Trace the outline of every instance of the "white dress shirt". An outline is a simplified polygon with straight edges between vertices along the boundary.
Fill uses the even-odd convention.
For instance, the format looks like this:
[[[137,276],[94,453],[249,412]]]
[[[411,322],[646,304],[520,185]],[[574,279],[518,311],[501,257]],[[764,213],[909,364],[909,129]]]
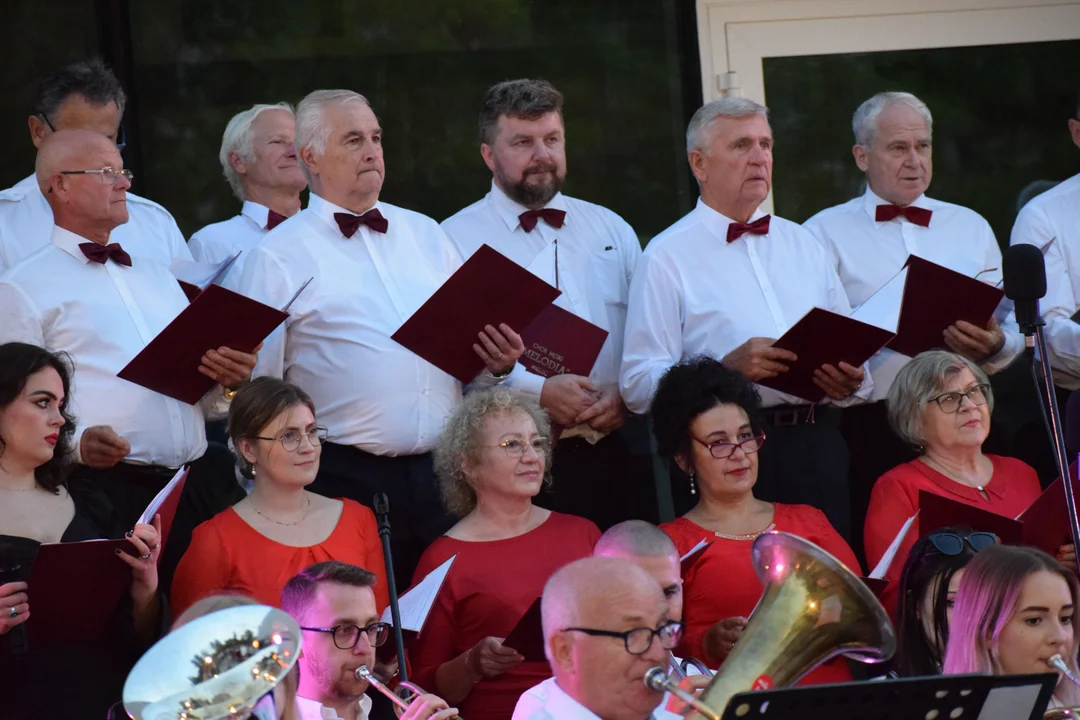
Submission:
[[[568,718],[596,718],[597,716],[568,695],[558,685],[553,676],[534,686],[521,695],[515,707],[512,720],[540,720]],[[671,694],[665,693],[661,702],[650,716],[654,720],[681,720],[685,715],[670,712],[666,709],[671,699]]]
[[[1080,175],[1076,175],[1030,200],[1020,211],[1011,233],[1011,244],[1026,243],[1045,248],[1047,293],[1040,304],[1041,313],[1047,324],[1045,332],[1055,385],[1067,390],[1080,389],[1080,325],[1070,319],[1080,307]]]
[[[809,219],[804,225],[819,241],[828,254],[853,306],[859,306],[901,270],[909,255],[915,255],[970,277],[974,277],[993,285],[1001,280],[1002,256],[991,227],[983,217],[968,208],[922,196],[915,200],[912,205],[932,212],[929,228],[920,226],[901,216],[886,222],[876,221],[876,206],[889,204],[868,187],[863,196],[824,210]],[[909,361],[908,357],[883,348],[869,362],[874,384],[873,401],[884,399],[897,373]],[[1007,365],[1021,349],[1022,339],[1009,323],[1005,322],[1006,345],[998,354],[984,363],[984,368],[993,372]]]
[[[334,708],[323,705],[317,701],[297,695],[296,700],[296,708],[299,714],[299,720],[343,720]],[[371,700],[365,693],[358,702],[359,708],[358,720],[367,720],[372,704]]]
[[[557,230],[541,219],[530,233],[520,226],[519,216],[529,209],[513,201],[493,183],[491,191],[483,198],[444,221],[442,227],[454,242],[461,256],[467,259],[485,243],[562,291],[555,304],[609,332],[589,378],[598,386],[617,387],[623,347],[623,338],[630,281],[641,252],[640,243],[632,228],[617,214],[599,205],[557,194],[545,207],[566,212],[563,226]],[[529,372],[519,363],[504,384],[539,399],[544,377]],[[577,434],[573,428],[562,437]],[[555,270],[556,256],[558,265],[557,277]]]
[[[255,374],[282,377],[309,392],[332,442],[352,446],[373,454],[398,456],[425,453],[433,447],[447,417],[461,400],[461,383],[391,339],[391,335],[462,265],[454,245],[434,220],[414,212],[381,202],[374,205],[389,222],[388,233],[376,233],[363,224],[351,238],[344,238],[333,216],[347,211],[311,193],[308,207],[273,230],[251,253],[241,275],[227,274],[225,284],[274,307],[283,307],[306,280],[314,278],[292,306],[289,318],[263,344]]]
[[[54,225],[52,210],[38,186],[36,177],[32,175],[0,193],[0,273],[50,242]],[[192,256],[182,235],[173,218],[161,205],[128,192],[126,196],[129,221],[113,230],[110,241],[120,244],[133,257],[150,258],[167,267],[174,258],[192,261]]]
[[[730,220],[699,199],[696,208],[651,241],[647,246],[632,280],[620,385],[624,400],[632,412],[647,412],[660,379],[672,365],[699,354],[719,359],[753,337],[779,338],[815,306],[845,315],[851,311],[841,283],[823,250],[805,228],[773,215],[768,235],[744,235],[730,244],[725,241]],[[805,404],[804,400],[759,386],[763,405]],[[855,396],[837,404],[862,401],[873,390],[869,376]],[[757,209],[750,221],[765,215]]]
[[[75,364],[70,409],[77,419],[76,448],[86,427],[107,424],[128,441],[132,449],[125,461],[176,467],[201,457],[206,450],[205,423],[207,405],[191,406],[117,377],[117,373],[189,304],[182,290],[165,266],[145,258],[133,258],[133,266],[126,267],[109,260],[104,265],[90,262],[77,246],[89,240],[55,226],[49,244],[0,275],[0,305],[5,311],[0,326],[0,342],[20,341],[71,354]],[[221,394],[219,390],[203,399],[207,403]]]
[[[188,244],[191,254],[197,262],[218,265],[239,252],[240,256],[228,272],[237,276],[242,275],[242,266],[250,252],[266,235],[269,212],[269,208],[253,201],[244,201],[240,214],[224,221],[205,226],[193,235]]]

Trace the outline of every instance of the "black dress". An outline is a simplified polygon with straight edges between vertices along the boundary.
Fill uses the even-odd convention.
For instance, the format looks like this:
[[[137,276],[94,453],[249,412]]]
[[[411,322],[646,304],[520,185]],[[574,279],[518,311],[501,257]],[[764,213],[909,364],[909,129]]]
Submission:
[[[121,698],[124,679],[147,645],[137,639],[132,620],[130,594],[125,592],[102,638],[61,646],[35,647],[31,632],[28,652],[16,655],[12,653],[7,634],[0,637],[0,719],[5,720],[66,720],[70,718],[104,719],[111,705]],[[63,543],[103,538],[118,539],[129,529],[120,525],[119,516],[105,495],[88,481],[72,480],[67,489],[76,510],[62,537]],[[22,537],[4,535],[0,526],[0,543],[8,545],[16,561],[25,569],[30,567],[39,547],[39,542]],[[93,592],[93,588],[71,588],[71,602],[78,603],[78,593]],[[32,625],[34,596],[31,586],[28,590]],[[163,605],[162,616],[167,615]]]

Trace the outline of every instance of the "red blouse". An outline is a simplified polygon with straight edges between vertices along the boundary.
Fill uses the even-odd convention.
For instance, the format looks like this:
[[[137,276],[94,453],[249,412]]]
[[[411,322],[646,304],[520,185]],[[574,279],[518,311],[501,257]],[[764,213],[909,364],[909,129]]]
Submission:
[[[424,553],[414,574],[414,585],[452,556],[457,555],[421,632],[410,646],[409,659],[414,681],[430,692],[438,693],[435,677],[438,668],[489,636],[505,638],[540,595],[546,582],[555,571],[571,562],[590,555],[601,533],[593,522],[580,517],[552,512],[549,518],[537,528],[517,537],[490,542],[469,542],[440,536]],[[506,720],[512,716],[515,705],[523,692],[552,675],[548,662],[525,661],[500,676],[480,681],[457,707],[468,720]]]
[[[750,617],[764,589],[751,563],[751,541],[725,539],[683,517],[660,527],[672,538],[681,556],[703,540],[713,541],[684,577],[684,610],[685,636],[680,653],[702,659],[715,668],[715,663],[704,656],[703,636],[719,620],[731,617]],[[832,527],[822,512],[810,506],[774,503],[774,529],[804,538],[826,550],[857,574],[862,574],[858,562],[848,545]],[[816,668],[801,681],[800,685],[851,681],[852,676],[845,660],[837,658]]]
[[[918,459],[899,465],[880,477],[873,488],[864,527],[864,547],[869,567],[875,567],[906,521],[918,510],[920,489],[1014,519],[1028,508],[1041,493],[1041,488],[1035,469],[1017,459],[987,454],[993,466],[992,478],[984,488],[989,498],[983,497],[976,489],[957,482],[940,473]],[[883,603],[892,616],[896,617],[900,576],[910,550],[922,533],[917,518],[903,540],[886,575],[889,585],[883,596]]]

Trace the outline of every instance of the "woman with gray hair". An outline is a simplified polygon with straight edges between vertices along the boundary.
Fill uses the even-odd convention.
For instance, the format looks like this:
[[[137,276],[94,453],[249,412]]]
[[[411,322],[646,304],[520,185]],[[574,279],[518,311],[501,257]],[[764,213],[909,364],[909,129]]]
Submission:
[[[533,500],[547,481],[551,452],[549,419],[537,403],[503,387],[471,392],[448,420],[433,454],[446,507],[461,519],[424,552],[415,574],[414,584],[453,556],[454,560],[422,631],[409,651],[415,681],[460,709],[462,716],[474,720],[510,718],[519,695],[552,674],[544,658],[528,658],[503,642],[542,593],[545,582],[560,566],[590,555],[601,531],[585,518],[553,512],[535,505]]]
[[[864,538],[868,567],[876,565],[904,524],[919,508],[919,492],[925,491],[1004,516],[1016,517],[1040,495],[1041,487],[1035,470],[1018,459],[984,454],[981,448],[990,430],[993,396],[987,376],[976,364],[964,357],[941,349],[920,353],[900,370],[887,396],[888,419],[894,431],[920,454],[915,460],[899,465],[880,477],[873,489],[865,523]],[[917,518],[901,544],[896,557],[906,558],[916,539],[936,528],[920,528]],[[889,586],[883,599],[887,609],[894,610],[901,569],[896,563],[888,575]]]

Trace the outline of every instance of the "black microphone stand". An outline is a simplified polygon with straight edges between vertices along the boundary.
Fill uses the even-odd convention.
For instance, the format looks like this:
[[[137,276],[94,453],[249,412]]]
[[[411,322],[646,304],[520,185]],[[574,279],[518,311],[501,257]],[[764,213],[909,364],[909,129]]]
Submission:
[[[373,499],[374,509],[377,519],[379,534],[382,542],[394,636],[397,644],[397,655],[401,682],[408,682],[407,671],[398,597],[392,559],[390,540],[391,531],[389,517],[389,504],[387,496],[383,493],[376,493]]]
[[[1044,331],[1045,321],[1037,313],[1034,321],[1020,324],[1020,330],[1025,336],[1026,351],[1030,353],[1034,341],[1037,346],[1042,378],[1035,377],[1036,391],[1044,393],[1047,411],[1044,415],[1044,422],[1053,447],[1056,466],[1063,485],[1073,545],[1076,550],[1080,552],[1080,519],[1077,515],[1077,508],[1073,485],[1068,462],[1062,424],[1051,372],[1050,363]],[[1080,572],[1080,556],[1076,566]]]

